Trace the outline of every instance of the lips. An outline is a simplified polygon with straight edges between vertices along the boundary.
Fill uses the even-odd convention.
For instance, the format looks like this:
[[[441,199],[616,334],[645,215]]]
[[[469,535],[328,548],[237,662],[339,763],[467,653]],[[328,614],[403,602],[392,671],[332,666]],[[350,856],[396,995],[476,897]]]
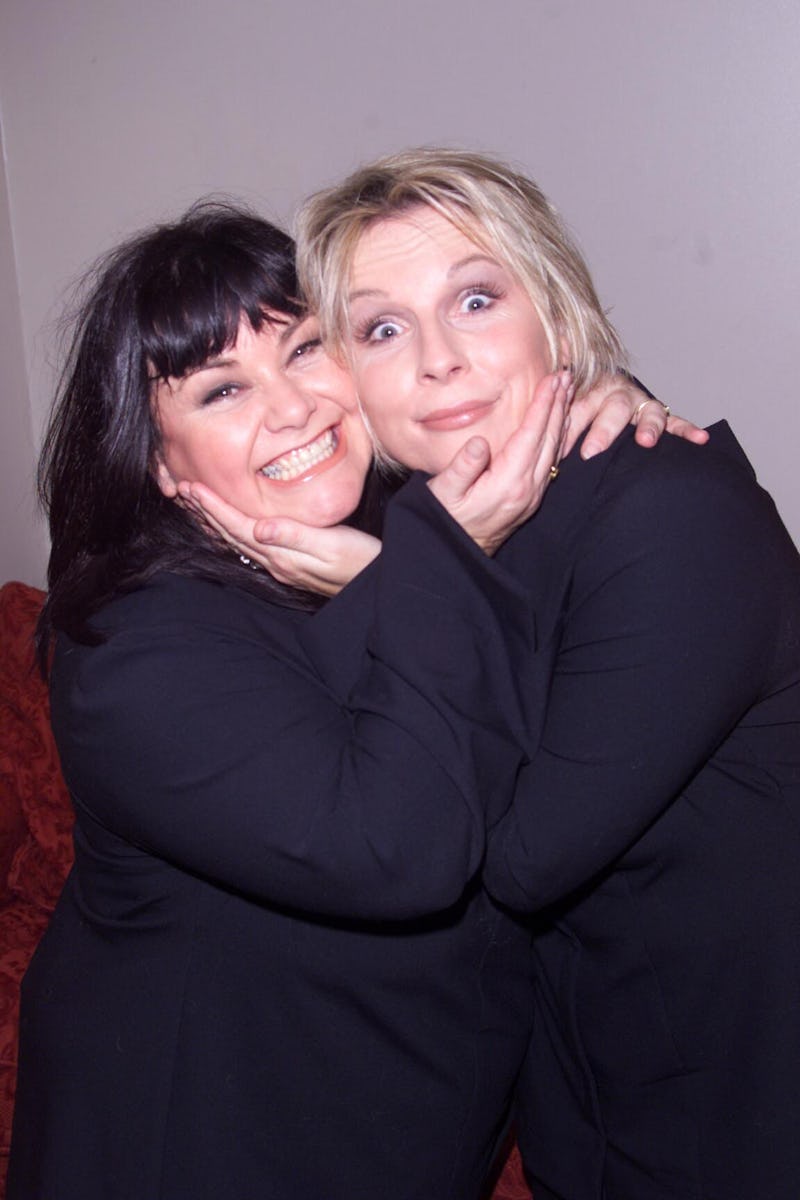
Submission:
[[[434,411],[421,418],[419,423],[427,430],[433,432],[444,432],[466,428],[478,422],[484,417],[490,413],[494,406],[495,400],[490,401],[470,401]]]
[[[330,427],[317,438],[272,460],[259,470],[268,479],[278,482],[292,482],[306,476],[321,464],[333,458],[341,442],[339,427]]]

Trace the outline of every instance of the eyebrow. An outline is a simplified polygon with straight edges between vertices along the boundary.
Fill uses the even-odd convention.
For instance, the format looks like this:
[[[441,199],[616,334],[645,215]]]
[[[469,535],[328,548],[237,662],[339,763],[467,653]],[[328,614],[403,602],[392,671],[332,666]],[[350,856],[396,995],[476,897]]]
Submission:
[[[487,253],[477,252],[458,260],[449,267],[445,277],[449,279],[456,275],[464,268],[475,263],[480,262],[504,269],[504,264]],[[352,291],[348,295],[348,300],[352,302],[353,300],[366,297],[382,297],[390,295],[385,289],[371,288],[365,288]]]
[[[187,378],[207,370],[224,369],[238,365],[238,359],[234,356],[218,356],[206,360],[186,373],[182,378]],[[281,322],[282,329],[278,339],[280,345],[284,345],[298,328],[306,321],[310,319],[308,314],[301,317],[293,318],[286,322]],[[272,325],[278,325],[278,322],[273,322]]]
[[[185,376],[181,376],[182,379],[189,379],[204,371],[216,371],[220,367],[231,367],[236,366],[240,359],[230,358],[223,358],[220,355],[217,359],[206,359],[205,362],[200,362],[199,366],[192,367],[191,370],[186,372]]]
[[[310,314],[306,313],[303,315],[292,319],[284,324],[283,330],[279,336],[279,344],[284,344],[300,326],[310,319]]]
[[[182,378],[187,379],[205,371],[222,368],[227,368],[236,365],[238,361],[235,357],[216,357],[205,361],[197,366],[188,370]]]

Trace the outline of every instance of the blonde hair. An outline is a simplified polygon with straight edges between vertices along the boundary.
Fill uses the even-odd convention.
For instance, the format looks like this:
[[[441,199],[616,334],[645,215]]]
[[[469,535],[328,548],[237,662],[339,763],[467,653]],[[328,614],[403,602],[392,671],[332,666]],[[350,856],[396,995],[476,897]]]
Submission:
[[[350,329],[347,292],[352,263],[361,236],[369,226],[424,204],[441,214],[481,248],[499,257],[524,287],[545,329],[554,370],[561,364],[565,344],[578,391],[588,390],[604,375],[626,366],[626,355],[619,338],[601,306],[585,262],[556,211],[538,186],[500,161],[478,154],[454,149],[418,148],[383,158],[361,168],[338,185],[316,193],[302,206],[296,221],[300,284],[312,307],[319,313],[324,339],[336,352],[344,351]]]

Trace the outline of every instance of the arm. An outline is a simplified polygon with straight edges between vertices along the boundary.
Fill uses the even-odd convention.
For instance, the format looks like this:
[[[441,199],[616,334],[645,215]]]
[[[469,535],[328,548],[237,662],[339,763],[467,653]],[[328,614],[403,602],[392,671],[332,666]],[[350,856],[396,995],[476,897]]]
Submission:
[[[659,400],[631,375],[621,372],[599,384],[589,392],[577,398],[573,403],[569,430],[563,454],[568,454],[584,430],[588,431],[581,448],[581,458],[587,460],[606,450],[630,423],[636,426],[636,442],[644,448],[650,448],[656,445],[665,431],[696,444],[706,444],[709,433],[683,418],[673,416],[668,406]]]
[[[350,697],[332,696],[293,647],[292,625],[314,620],[286,614],[252,596],[222,588],[172,577],[143,595],[123,598],[113,636],[103,645],[60,656],[53,713],[66,772],[77,806],[133,845],[213,882],[270,902],[339,917],[393,919],[416,917],[454,905],[483,860],[485,807],[500,791],[507,800],[520,756],[499,706],[491,700],[531,633],[527,599],[521,589],[455,529],[420,479],[414,479],[392,507],[376,588],[381,616],[361,608],[361,623],[371,630]],[[67,679],[75,661],[82,664],[74,681]]]
[[[569,578],[569,603],[552,676],[543,731],[520,778],[512,808],[491,834],[485,873],[486,884],[498,899],[519,909],[536,909],[561,898],[614,862],[668,809],[756,699],[769,665],[776,621],[767,581],[774,566],[775,526],[768,501],[743,471],[715,454],[684,470],[686,456],[671,454],[669,461],[618,472],[605,484],[602,502],[587,524]],[[529,529],[531,554],[537,555],[535,522]]]

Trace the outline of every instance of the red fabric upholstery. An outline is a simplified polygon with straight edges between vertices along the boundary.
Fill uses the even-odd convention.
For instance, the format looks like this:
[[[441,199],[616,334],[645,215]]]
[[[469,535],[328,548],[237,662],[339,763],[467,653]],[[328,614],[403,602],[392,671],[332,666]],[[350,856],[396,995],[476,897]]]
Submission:
[[[491,1194],[491,1200],[531,1200],[531,1191],[525,1179],[521,1158],[517,1146],[512,1143],[504,1163],[498,1180]]]
[[[44,593],[20,583],[9,583],[0,588],[0,1200],[4,1195],[16,1076],[19,985],[38,940],[43,932],[72,860],[72,813],[50,728],[47,688],[34,663],[32,636]]]

